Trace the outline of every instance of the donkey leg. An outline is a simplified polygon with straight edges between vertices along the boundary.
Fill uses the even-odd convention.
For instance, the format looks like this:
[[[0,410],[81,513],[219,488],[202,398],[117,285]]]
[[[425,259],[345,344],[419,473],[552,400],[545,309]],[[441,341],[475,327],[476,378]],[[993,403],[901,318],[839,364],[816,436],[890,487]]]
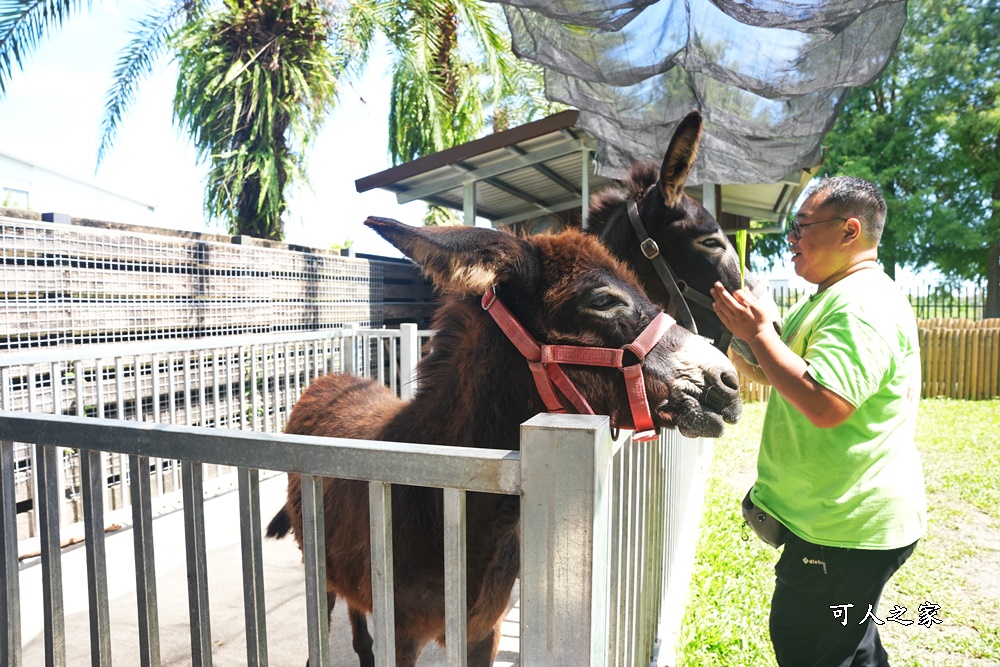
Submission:
[[[401,633],[400,629],[397,625],[395,641],[396,659],[395,667],[415,667],[418,656],[422,647],[414,637]]]
[[[349,607],[349,615],[352,631],[353,647],[359,659],[360,667],[374,667],[375,661],[373,651],[373,639],[368,630],[365,613],[358,609]]]
[[[468,645],[467,662],[468,667],[492,667],[499,646],[499,642],[501,635],[501,624],[504,618],[501,618],[487,635],[481,639]]]

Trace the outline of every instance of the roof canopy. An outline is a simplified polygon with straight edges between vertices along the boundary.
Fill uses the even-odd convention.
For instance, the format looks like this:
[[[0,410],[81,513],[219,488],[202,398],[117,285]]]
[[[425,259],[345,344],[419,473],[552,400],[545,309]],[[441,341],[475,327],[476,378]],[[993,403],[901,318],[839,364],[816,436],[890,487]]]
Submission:
[[[578,126],[579,112],[572,110],[415,160],[357,180],[356,187],[359,192],[382,188],[395,192],[399,204],[417,200],[465,211],[467,225],[477,216],[487,218],[496,226],[533,219],[569,210],[586,208],[590,193],[608,185],[612,179],[596,174],[592,157],[600,142],[592,135]],[[713,211],[759,220],[782,221],[810,176],[801,170],[794,178],[761,184],[724,184],[709,191],[709,198],[714,197]],[[703,201],[703,187],[689,187],[689,194]],[[665,140],[656,159],[661,162],[667,144]]]

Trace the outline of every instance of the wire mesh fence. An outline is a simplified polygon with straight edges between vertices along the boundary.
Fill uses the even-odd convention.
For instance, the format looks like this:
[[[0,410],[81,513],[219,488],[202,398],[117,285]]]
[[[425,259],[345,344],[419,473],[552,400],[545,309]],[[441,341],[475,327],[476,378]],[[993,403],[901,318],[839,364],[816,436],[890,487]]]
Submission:
[[[72,344],[92,344],[163,339],[318,330],[354,323],[364,327],[382,325],[382,265],[318,250],[299,250],[229,242],[229,237],[188,236],[0,219],[0,283],[4,292],[0,307],[0,350]]]

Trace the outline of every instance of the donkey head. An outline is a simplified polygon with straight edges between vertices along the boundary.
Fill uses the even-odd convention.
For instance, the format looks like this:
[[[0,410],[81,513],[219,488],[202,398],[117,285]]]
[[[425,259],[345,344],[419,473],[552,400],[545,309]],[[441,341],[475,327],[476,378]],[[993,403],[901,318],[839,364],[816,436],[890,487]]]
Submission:
[[[463,304],[462,321],[475,316],[489,335],[468,336],[467,346],[491,344],[507,349],[505,375],[513,375],[516,368],[526,370],[527,361],[515,352],[522,347],[499,335],[500,328],[478,304],[485,292],[493,287],[497,298],[524,328],[527,338],[544,346],[573,346],[602,349],[601,356],[617,352],[636,341],[662,310],[647,298],[633,274],[592,237],[571,229],[560,234],[518,238],[504,232],[470,227],[414,228],[383,218],[370,218],[365,222],[420,266],[444,293]],[[625,366],[641,366],[640,386],[644,387],[648,409],[655,426],[677,427],[683,435],[717,437],[723,432],[723,422],[734,423],[741,414],[737,375],[726,357],[700,337],[675,324],[668,326],[643,359],[630,358],[631,352],[618,355]],[[631,427],[633,423],[629,392],[620,369],[574,362],[558,364],[596,413],[609,415],[614,426]],[[484,348],[477,358],[487,365],[498,351]],[[539,403],[538,392],[526,379],[534,404]],[[572,401],[564,394],[560,402],[572,412]],[[446,301],[441,309],[452,308],[454,299]]]
[[[693,111],[680,122],[670,142],[659,171],[653,163],[640,163],[633,166],[622,184],[625,189],[606,190],[594,196],[590,209],[591,226],[613,253],[631,267],[652,299],[677,315],[682,324],[717,342],[724,338],[725,329],[711,308],[710,287],[718,280],[730,291],[740,288],[739,258],[719,224],[707,209],[685,193],[684,185],[697,156],[702,129],[702,119],[699,112]],[[761,281],[747,273],[746,286],[766,304],[774,304]],[[678,284],[679,290],[671,290],[669,277],[663,276],[662,261],[658,269],[654,255],[658,253]],[[742,341],[734,341],[734,349],[749,361],[756,363],[747,345]],[[687,320],[687,309],[677,302],[681,299],[681,291],[694,324]],[[643,243],[641,226],[653,243]],[[629,211],[629,200],[636,202],[633,211]]]

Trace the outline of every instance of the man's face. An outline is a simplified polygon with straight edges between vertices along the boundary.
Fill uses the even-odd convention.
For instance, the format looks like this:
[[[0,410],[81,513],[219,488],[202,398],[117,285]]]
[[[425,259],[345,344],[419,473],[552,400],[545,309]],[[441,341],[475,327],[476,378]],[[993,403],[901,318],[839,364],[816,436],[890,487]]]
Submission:
[[[831,207],[824,205],[822,198],[817,195],[806,200],[801,206],[795,216],[796,222],[787,236],[792,254],[792,261],[796,274],[813,284],[819,284],[843,268],[844,259],[839,252],[842,246],[839,242],[843,235],[843,229],[846,219],[839,216]]]

